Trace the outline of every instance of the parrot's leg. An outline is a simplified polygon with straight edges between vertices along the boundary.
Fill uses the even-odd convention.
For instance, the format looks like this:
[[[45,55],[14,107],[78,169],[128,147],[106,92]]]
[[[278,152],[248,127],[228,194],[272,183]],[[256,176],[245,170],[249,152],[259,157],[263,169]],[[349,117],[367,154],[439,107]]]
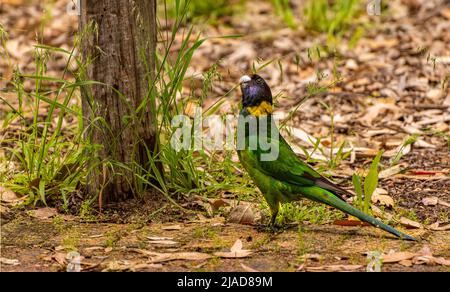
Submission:
[[[267,201],[269,205],[271,212],[270,222],[267,224],[256,224],[255,226],[258,230],[259,231],[272,233],[276,233],[281,229],[275,223],[279,208],[279,202]]]
[[[275,226],[276,218],[278,213],[278,209],[275,213],[272,213],[270,223],[269,225],[271,226]]]
[[[276,218],[278,214],[279,210],[279,207],[280,203],[276,200],[270,200],[272,201],[268,201],[271,212],[271,217],[270,222],[268,226],[268,231],[272,233],[276,233],[280,231],[281,227],[280,229],[281,226],[276,225]]]
[[[279,209],[279,202],[275,200],[271,202],[269,201],[268,201],[271,212],[271,218],[269,226],[274,227],[275,225],[276,219]]]

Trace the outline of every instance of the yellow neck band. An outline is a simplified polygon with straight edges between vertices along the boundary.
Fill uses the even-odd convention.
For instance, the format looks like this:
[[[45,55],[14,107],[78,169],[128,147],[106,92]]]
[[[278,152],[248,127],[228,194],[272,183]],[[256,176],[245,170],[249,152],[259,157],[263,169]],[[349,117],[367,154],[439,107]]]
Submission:
[[[272,106],[269,102],[265,101],[262,101],[259,105],[255,106],[248,107],[246,108],[249,114],[250,114],[257,117],[260,116],[265,115],[272,114],[273,111]]]

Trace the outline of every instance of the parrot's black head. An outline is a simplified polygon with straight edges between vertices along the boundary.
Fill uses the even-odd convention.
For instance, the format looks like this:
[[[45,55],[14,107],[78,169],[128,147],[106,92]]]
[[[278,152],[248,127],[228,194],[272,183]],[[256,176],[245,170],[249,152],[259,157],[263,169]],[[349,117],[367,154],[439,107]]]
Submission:
[[[263,78],[255,74],[251,76],[245,75],[240,78],[240,83],[242,94],[242,101],[243,109],[246,109],[249,114],[256,116],[266,115],[272,113],[272,94],[270,89],[268,85]]]

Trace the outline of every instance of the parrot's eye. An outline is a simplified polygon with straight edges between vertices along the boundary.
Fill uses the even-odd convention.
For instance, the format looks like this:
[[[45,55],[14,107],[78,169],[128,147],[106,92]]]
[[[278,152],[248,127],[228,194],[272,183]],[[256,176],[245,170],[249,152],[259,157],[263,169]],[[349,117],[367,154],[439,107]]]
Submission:
[[[257,84],[262,85],[263,83],[263,79],[261,78],[257,78],[255,81]]]

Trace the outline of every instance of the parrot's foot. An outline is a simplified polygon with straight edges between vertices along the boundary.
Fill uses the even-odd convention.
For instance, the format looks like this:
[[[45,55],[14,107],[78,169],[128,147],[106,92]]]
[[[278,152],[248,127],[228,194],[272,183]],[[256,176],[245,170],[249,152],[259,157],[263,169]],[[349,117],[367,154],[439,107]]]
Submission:
[[[264,224],[258,223],[260,224],[255,224],[253,225],[257,231],[261,232],[274,233],[279,233],[290,229],[297,228],[299,225],[299,223],[289,223],[281,225],[277,224]]]
[[[261,232],[272,233],[278,233],[284,230],[284,226],[279,225],[275,224],[256,224],[254,225],[257,230],[257,231]]]

